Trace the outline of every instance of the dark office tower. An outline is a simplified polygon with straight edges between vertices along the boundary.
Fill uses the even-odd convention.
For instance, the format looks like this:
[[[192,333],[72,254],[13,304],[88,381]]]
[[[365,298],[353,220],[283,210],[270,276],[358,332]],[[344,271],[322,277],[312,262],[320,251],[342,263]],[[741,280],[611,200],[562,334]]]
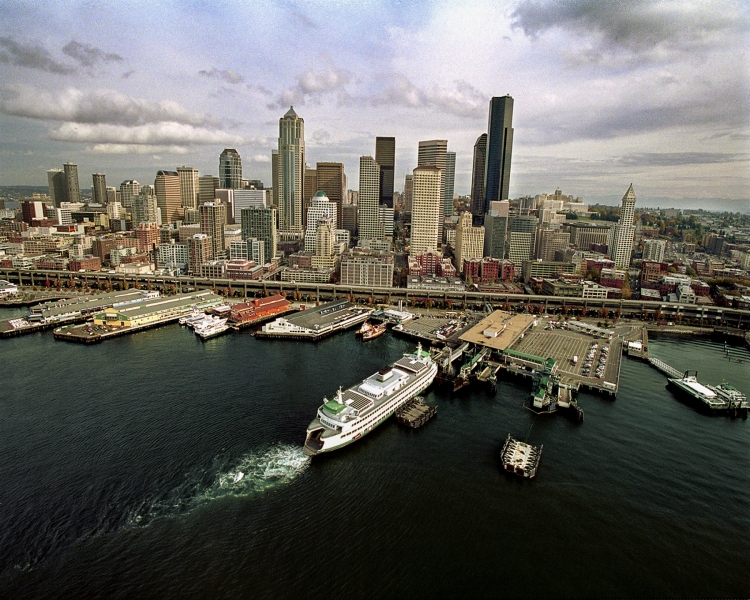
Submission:
[[[394,177],[395,155],[395,137],[376,137],[376,142],[375,161],[380,167],[380,204],[386,204],[389,208],[393,208]]]
[[[513,134],[512,122],[513,106],[513,100],[509,95],[502,97],[494,97],[490,100],[486,152],[484,186],[485,192],[484,213],[488,213],[490,202],[508,199],[510,177]]]
[[[336,203],[336,225],[338,226],[342,221],[342,207],[347,194],[343,163],[323,162],[316,163],[316,175],[317,191],[323,191],[331,202]]]
[[[482,224],[485,211],[484,205],[485,201],[484,184],[487,138],[487,134],[483,133],[478,137],[474,146],[472,178],[471,197],[471,209],[475,227]]]
[[[220,187],[227,189],[242,189],[242,172],[241,159],[239,153],[234,149],[225,149],[220,156],[219,173]]]
[[[98,173],[93,174],[92,197],[94,203],[103,205],[107,203],[106,179],[104,174]]]
[[[47,171],[49,190],[49,196],[53,205],[57,208],[59,208],[62,202],[66,202],[66,193],[67,191],[64,170],[55,168]]]
[[[77,169],[77,165],[70,163],[65,163],[63,166],[66,185],[66,201],[76,203],[80,202],[80,194],[79,181]]]

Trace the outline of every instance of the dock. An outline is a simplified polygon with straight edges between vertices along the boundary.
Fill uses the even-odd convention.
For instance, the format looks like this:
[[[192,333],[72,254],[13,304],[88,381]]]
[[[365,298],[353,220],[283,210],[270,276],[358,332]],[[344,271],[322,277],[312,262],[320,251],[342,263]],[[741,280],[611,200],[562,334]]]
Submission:
[[[653,357],[648,358],[648,362],[658,370],[665,374],[669,377],[674,378],[682,378],[684,374],[673,367],[662,361]]]
[[[422,402],[422,398],[418,396],[406,403],[396,411],[396,416],[398,423],[408,426],[412,428],[417,428],[421,426],[437,414],[437,407],[428,405]]]

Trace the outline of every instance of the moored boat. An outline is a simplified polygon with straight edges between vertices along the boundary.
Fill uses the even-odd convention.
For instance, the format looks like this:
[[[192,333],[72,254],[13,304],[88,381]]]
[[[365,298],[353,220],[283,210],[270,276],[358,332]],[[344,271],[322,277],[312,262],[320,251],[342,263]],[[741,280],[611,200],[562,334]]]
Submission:
[[[316,418],[308,426],[306,439],[303,449],[305,453],[311,456],[336,450],[362,438],[391,416],[402,405],[429,387],[437,373],[437,364],[432,359],[429,353],[418,344],[415,352],[406,354],[393,364],[380,370],[359,383],[344,391],[340,388],[335,398],[331,400],[324,398],[323,404],[319,407]]]
[[[368,340],[376,338],[385,333],[386,329],[386,323],[382,323],[371,327],[371,329],[363,334],[363,340]]]

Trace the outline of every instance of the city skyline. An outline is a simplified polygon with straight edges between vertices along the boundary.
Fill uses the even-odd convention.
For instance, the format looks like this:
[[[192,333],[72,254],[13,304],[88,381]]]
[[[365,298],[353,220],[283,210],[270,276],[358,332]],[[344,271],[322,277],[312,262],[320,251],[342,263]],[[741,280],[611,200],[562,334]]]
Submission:
[[[631,4],[525,2],[400,5],[379,2],[365,7],[261,4],[253,7],[206,6],[171,12],[177,26],[166,35],[147,35],[170,7],[98,6],[83,11],[77,2],[41,8],[25,3],[1,6],[0,35],[0,185],[45,185],[46,172],[67,162],[77,164],[82,188],[89,188],[92,173],[104,173],[110,186],[131,179],[150,182],[156,172],[189,165],[217,177],[217,158],[224,147],[237,148],[243,159],[243,177],[271,182],[271,151],[276,147],[278,119],[293,105],[308,127],[306,163],[343,162],[351,190],[358,188],[359,157],[373,154],[376,136],[397,137],[394,178],[397,191],[416,165],[419,140],[445,139],[456,155],[456,193],[470,194],[473,148],[478,136],[486,131],[488,99],[509,94],[514,98],[514,133],[510,197],[549,192],[558,187],[590,201],[620,201],[623,184],[633,180],[645,205],[652,199],[734,198],[738,210],[747,210],[750,175],[747,148],[750,86],[747,65],[749,8],[740,1],[704,3],[647,2]],[[483,39],[483,53],[478,56],[465,39]],[[257,24],[251,39],[240,34],[247,22]],[[218,51],[228,40],[236,47],[229,58]],[[178,32],[203,30],[199,40]],[[140,25],[123,31],[122,20]],[[45,32],[37,29],[44,9]],[[277,35],[285,27],[293,36]]]

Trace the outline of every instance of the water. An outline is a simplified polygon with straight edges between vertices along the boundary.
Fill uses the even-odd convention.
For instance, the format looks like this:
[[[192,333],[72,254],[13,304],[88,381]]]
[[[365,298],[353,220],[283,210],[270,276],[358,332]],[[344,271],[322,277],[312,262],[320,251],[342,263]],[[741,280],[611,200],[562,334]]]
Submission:
[[[750,532],[747,495],[750,488],[750,421],[704,416],[671,396],[660,373],[643,363],[624,358],[618,399],[581,394],[586,420],[580,426],[559,415],[536,417],[520,406],[530,390],[525,382],[502,382],[495,396],[473,389],[456,396],[433,388],[427,399],[440,405],[437,417],[420,430],[407,430],[390,421],[350,448],[311,460],[300,451],[305,430],[323,396],[365,377],[411,348],[409,342],[387,335],[364,344],[350,333],[315,343],[257,340],[244,332],[202,342],[187,329],[171,326],[88,346],[57,342],[47,333],[1,341],[0,350],[0,596],[29,597],[353,597],[746,596]],[[730,362],[722,344],[664,337],[650,340],[650,353],[680,369],[698,368],[700,380],[716,384],[724,378],[746,392],[750,390],[749,352],[732,346]],[[508,433],[545,447],[537,479],[524,481],[506,476],[499,468],[498,451]]]

